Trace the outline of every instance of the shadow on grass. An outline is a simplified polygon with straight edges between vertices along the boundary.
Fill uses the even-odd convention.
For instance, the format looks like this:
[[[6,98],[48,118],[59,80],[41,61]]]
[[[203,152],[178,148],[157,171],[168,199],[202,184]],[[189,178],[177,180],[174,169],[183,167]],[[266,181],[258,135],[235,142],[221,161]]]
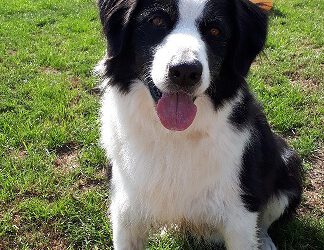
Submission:
[[[293,220],[287,224],[277,224],[271,227],[270,232],[271,237],[276,245],[280,250],[324,250],[324,220],[317,218],[309,217],[307,218],[298,218]],[[169,249],[197,250],[226,250],[226,248],[222,246],[209,243],[201,240],[199,241],[195,238],[189,235],[182,235],[176,240],[177,244],[172,244],[167,247]],[[152,248],[150,249],[163,249],[160,244],[160,247]],[[172,234],[169,236],[174,237]]]
[[[270,234],[273,240],[280,250],[320,250],[324,249],[324,219],[309,217],[307,218],[297,218],[293,220],[287,224],[283,225],[274,225],[270,230]]]
[[[285,18],[286,16],[286,14],[285,14],[277,8],[273,8],[270,13],[270,16],[273,17],[278,17]]]

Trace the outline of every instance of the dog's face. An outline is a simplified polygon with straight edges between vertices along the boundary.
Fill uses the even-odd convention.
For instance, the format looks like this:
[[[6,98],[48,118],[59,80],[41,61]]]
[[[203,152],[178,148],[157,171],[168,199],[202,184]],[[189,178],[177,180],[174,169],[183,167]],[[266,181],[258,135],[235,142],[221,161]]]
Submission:
[[[183,130],[189,127],[195,117],[196,109],[194,102],[197,97],[206,94],[210,96],[215,106],[221,105],[223,101],[233,96],[241,86],[253,60],[263,47],[265,40],[267,28],[267,17],[258,7],[244,0],[103,0],[99,0],[101,17],[108,43],[107,75],[112,78],[112,83],[118,86],[121,91],[127,93],[136,78],[147,86],[156,105],[157,112],[163,125],[167,128],[173,130]]]

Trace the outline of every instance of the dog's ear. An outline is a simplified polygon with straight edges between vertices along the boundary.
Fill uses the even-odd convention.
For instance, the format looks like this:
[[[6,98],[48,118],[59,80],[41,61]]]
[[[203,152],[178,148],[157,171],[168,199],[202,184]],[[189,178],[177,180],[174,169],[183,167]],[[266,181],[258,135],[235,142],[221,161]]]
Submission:
[[[235,65],[238,72],[241,76],[246,76],[249,70],[252,63],[256,57],[262,50],[264,46],[266,40],[268,23],[268,16],[265,10],[247,0],[236,0],[236,7],[237,19],[236,24],[237,30],[235,36],[237,50],[234,56]]]
[[[136,0],[98,0],[98,4],[100,12],[100,16],[104,31],[107,39],[108,45],[108,59],[112,59],[118,56],[121,51],[125,41],[130,20],[133,12],[136,6]]]

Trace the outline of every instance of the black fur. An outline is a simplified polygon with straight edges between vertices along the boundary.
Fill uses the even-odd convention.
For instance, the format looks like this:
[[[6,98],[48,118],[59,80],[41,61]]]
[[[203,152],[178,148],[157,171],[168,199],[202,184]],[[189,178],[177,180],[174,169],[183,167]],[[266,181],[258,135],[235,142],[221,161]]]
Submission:
[[[260,211],[271,197],[280,193],[284,193],[288,195],[290,202],[290,206],[286,209],[285,216],[292,214],[301,201],[302,185],[301,161],[297,154],[290,149],[284,140],[272,132],[270,127],[260,105],[255,100],[253,96],[245,89],[243,92],[243,97],[241,102],[237,104],[232,113],[230,119],[233,125],[239,130],[249,127],[253,131],[253,135],[248,146],[245,150],[243,158],[243,165],[241,171],[241,184],[244,192],[242,198],[247,208],[253,212]],[[284,161],[282,155],[288,149],[291,153],[289,158]]]
[[[147,80],[147,84],[152,80],[147,77],[149,66],[147,63],[152,61],[153,53],[153,48],[162,41],[175,24],[178,17],[178,13],[176,13],[176,2],[168,0],[144,0],[140,1],[130,0],[99,0],[100,15],[108,45],[108,58],[106,62],[106,75],[113,79],[110,84],[117,85],[122,92],[127,93],[131,84],[131,81],[135,79]],[[152,32],[148,24],[148,17],[147,8],[152,12],[158,11],[163,8],[170,16],[170,25],[166,31],[160,33]]]

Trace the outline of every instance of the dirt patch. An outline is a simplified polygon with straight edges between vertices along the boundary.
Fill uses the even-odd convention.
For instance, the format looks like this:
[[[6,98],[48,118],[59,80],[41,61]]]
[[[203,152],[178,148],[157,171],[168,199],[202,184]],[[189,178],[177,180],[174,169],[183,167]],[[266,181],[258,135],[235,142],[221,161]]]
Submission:
[[[103,93],[103,89],[99,86],[97,86],[93,88],[88,91],[89,94],[95,96],[101,96]]]
[[[42,229],[42,233],[48,240],[49,241],[47,246],[51,249],[55,250],[59,250],[68,249],[68,244],[67,242],[62,235],[55,230],[54,226],[50,226],[44,225]]]
[[[85,178],[87,179],[82,179],[78,180],[76,184],[78,189],[82,191],[87,191],[92,189],[98,186],[101,186],[105,184],[106,182],[106,180],[104,179],[91,179]]]
[[[72,77],[70,81],[71,81],[71,87],[74,89],[78,89],[80,86],[80,78],[78,77],[74,77],[76,76]]]
[[[50,67],[41,67],[39,71],[46,74],[51,75],[61,74],[62,73],[58,70],[54,68]]]
[[[104,168],[99,171],[96,174],[94,178],[82,177],[78,180],[75,184],[76,189],[84,192],[90,190],[94,188],[103,186],[108,184],[107,177],[108,175],[107,170],[108,169]]]
[[[69,249],[67,247],[67,243],[61,239],[53,239],[55,240],[51,240],[49,246],[50,244],[50,249],[55,250]]]
[[[7,54],[11,56],[13,56],[17,55],[17,50],[16,50],[11,49],[7,51]]]
[[[11,156],[16,159],[19,160],[24,160],[26,157],[27,159],[28,153],[27,151],[23,149],[19,149],[18,151],[12,151]]]
[[[18,213],[14,213],[12,218],[13,222],[13,224],[17,227],[15,228],[20,228],[21,224],[21,217]]]
[[[73,152],[79,149],[80,147],[81,149],[81,144],[80,146],[77,142],[73,141],[70,141],[72,142],[68,142],[61,145],[55,148],[56,154],[59,155],[68,154]]]
[[[70,171],[79,167],[78,156],[78,152],[76,151],[71,153],[65,154],[58,156],[54,163],[55,166],[59,171],[60,172],[65,174],[70,172]]]
[[[102,168],[96,172],[94,176],[89,176],[81,174],[78,177],[78,178],[71,188],[70,192],[74,194],[72,195],[77,198],[81,193],[85,193],[89,191],[98,190],[96,189],[106,188],[108,189],[109,184],[109,180],[107,180],[107,170],[106,168]]]
[[[57,148],[56,149],[57,158],[55,159],[54,164],[56,168],[60,172],[64,174],[68,173],[72,170],[79,167],[78,156],[80,146],[76,143],[74,142],[70,142],[64,144]]]
[[[71,99],[69,106],[70,104],[70,108],[71,107],[78,105],[81,99],[81,95],[79,94],[77,95]]]
[[[293,86],[299,86],[303,89],[307,91],[318,91],[320,88],[320,82],[314,79],[310,78],[306,78],[302,76],[297,72],[292,73],[288,74],[288,76]]]
[[[306,174],[306,182],[304,186],[303,202],[300,209],[300,214],[309,214],[320,217],[324,217],[324,150],[322,147],[312,158],[312,168]]]
[[[42,225],[35,230],[34,228],[30,228],[30,225],[26,224],[22,222],[15,223],[17,215],[14,215],[13,219],[17,230],[16,235],[11,235],[4,239],[0,243],[0,249],[22,249],[22,247],[27,245],[32,249],[48,249],[61,250],[68,249],[68,243],[64,236],[56,230],[54,225],[51,225],[51,223]]]
[[[25,150],[19,150],[17,156],[19,159],[24,159],[28,156],[28,152]]]

